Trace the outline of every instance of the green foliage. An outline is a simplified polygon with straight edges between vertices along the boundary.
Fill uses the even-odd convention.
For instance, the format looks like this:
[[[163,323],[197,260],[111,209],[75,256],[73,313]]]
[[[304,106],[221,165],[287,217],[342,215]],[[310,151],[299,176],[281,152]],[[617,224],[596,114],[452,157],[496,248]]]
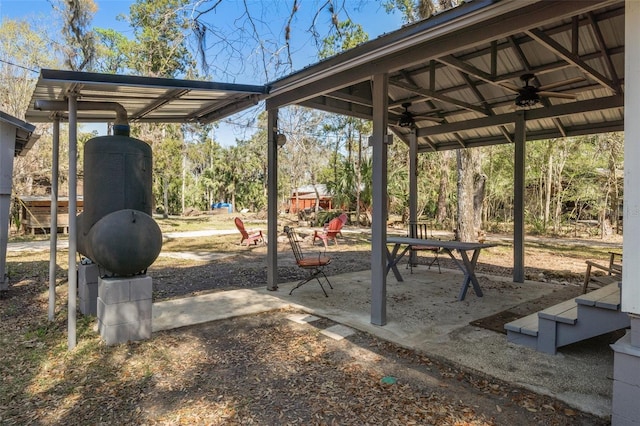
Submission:
[[[189,28],[188,18],[182,14],[189,0],[139,0],[130,6],[130,21],[137,43],[132,46],[131,59],[129,66],[143,75],[163,77],[173,77],[185,72],[195,64],[187,47],[185,31]]]
[[[3,19],[0,26],[0,102],[3,111],[19,118],[23,118],[37,79],[36,69],[40,67],[54,67],[57,63],[57,58],[51,54],[52,48],[46,34],[33,28],[28,22],[19,20]]]
[[[368,34],[363,29],[361,25],[353,22],[349,19],[338,23],[335,33],[328,36],[322,41],[322,48],[318,55],[321,60],[335,55],[341,52],[357,46],[369,40]]]
[[[428,18],[438,11],[442,11],[450,8],[461,2],[458,0],[384,0],[383,5],[388,14],[396,10],[401,13],[405,22],[410,23],[423,19]]]
[[[96,47],[97,53],[96,63],[95,67],[97,71],[105,73],[112,73],[112,74],[124,72],[132,62],[134,49],[136,45],[135,41],[129,39],[118,31],[112,29],[96,28],[95,31],[98,42]]]

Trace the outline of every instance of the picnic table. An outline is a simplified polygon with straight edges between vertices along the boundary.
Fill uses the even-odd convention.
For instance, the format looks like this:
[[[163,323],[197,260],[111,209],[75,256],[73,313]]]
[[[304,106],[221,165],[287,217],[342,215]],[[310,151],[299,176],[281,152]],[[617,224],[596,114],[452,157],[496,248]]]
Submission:
[[[387,244],[393,244],[393,249],[390,251],[388,246],[386,247],[388,260],[386,272],[393,271],[395,278],[400,282],[404,281],[397,267],[398,264],[412,245],[424,245],[438,247],[444,252],[448,254],[457,266],[464,274],[464,276],[458,297],[460,301],[464,300],[470,283],[473,287],[475,294],[481,298],[483,294],[475,274],[475,270],[480,251],[484,248],[492,247],[497,244],[453,241],[444,241],[432,239],[425,239],[396,236],[391,236],[387,238]],[[460,260],[453,254],[456,252],[460,255]],[[401,246],[406,246],[402,250]]]

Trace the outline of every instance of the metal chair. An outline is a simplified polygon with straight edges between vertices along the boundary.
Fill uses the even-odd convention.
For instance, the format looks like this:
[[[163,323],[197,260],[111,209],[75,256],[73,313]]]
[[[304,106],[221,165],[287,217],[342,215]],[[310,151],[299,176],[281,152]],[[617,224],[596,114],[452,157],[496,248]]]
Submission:
[[[409,248],[409,260],[407,266],[413,274],[413,267],[417,265],[417,256],[419,252],[429,252],[434,256],[427,264],[429,270],[433,264],[437,264],[439,273],[441,272],[438,256],[442,248],[436,246],[422,245],[411,245]],[[408,230],[408,236],[412,238],[429,239],[428,232],[428,227],[426,223],[410,222]]]
[[[331,257],[323,256],[319,253],[317,258],[315,257],[305,257],[300,247],[297,235],[293,227],[284,226],[284,230],[290,243],[298,267],[309,271],[309,276],[298,283],[289,293],[291,295],[295,289],[300,287],[313,279],[317,280],[326,297],[329,297],[318,275],[322,275],[331,289],[334,289],[323,270],[325,266],[331,262]]]

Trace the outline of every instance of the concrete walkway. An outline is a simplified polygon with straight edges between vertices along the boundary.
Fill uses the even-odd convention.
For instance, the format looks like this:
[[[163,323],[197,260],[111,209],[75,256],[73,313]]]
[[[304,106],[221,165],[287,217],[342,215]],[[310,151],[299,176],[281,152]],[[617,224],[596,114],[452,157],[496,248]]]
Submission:
[[[470,321],[482,318],[559,289],[556,285],[533,282],[518,284],[499,277],[478,276],[485,296],[479,299],[471,290],[464,301],[456,301],[462,276],[455,271],[431,272],[420,266],[412,275],[402,269],[405,281],[399,284],[390,274],[387,284],[387,304],[388,322],[384,327],[370,324],[370,271],[357,272],[330,277],[334,290],[327,289],[329,297],[325,297],[315,280],[288,294],[295,283],[282,284],[277,292],[268,292],[265,287],[212,293],[200,296],[153,303],[153,331],[167,330],[210,321],[292,307],[314,315],[321,316],[428,355],[449,361],[528,389],[557,398],[580,410],[604,417],[609,416],[611,407],[613,355],[606,341],[574,345],[561,349],[557,355],[542,354],[507,342],[506,335],[469,325]]]

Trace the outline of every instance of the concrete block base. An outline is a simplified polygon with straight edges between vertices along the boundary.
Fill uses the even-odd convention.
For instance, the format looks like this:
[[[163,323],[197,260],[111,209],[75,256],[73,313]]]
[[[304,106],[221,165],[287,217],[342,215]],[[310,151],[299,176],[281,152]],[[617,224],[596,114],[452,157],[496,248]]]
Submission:
[[[84,315],[90,315],[97,316],[98,282],[99,272],[97,264],[78,264],[78,301],[80,312]]]
[[[632,345],[632,331],[628,330],[625,336],[620,339],[611,346],[614,351],[614,376],[613,389],[612,412],[611,422],[613,426],[630,425],[640,425],[640,406],[637,401],[640,401],[640,347]]]
[[[107,345],[111,345],[133,341],[150,339],[152,329],[152,281],[151,277],[144,275],[132,277],[99,278],[98,284],[97,312],[99,333]]]

